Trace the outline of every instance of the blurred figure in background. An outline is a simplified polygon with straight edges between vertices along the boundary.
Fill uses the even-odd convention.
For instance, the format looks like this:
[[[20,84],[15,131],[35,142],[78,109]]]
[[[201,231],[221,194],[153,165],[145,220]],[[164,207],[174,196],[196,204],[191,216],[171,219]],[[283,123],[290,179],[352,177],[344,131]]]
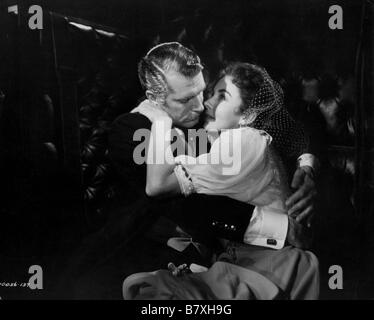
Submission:
[[[348,123],[349,119],[348,113],[352,113],[352,105],[353,101],[348,83],[345,84],[345,88],[339,86],[338,80],[336,77],[327,74],[323,76],[320,85],[320,90],[318,103],[319,109],[325,120],[325,131],[327,135],[328,141],[331,144],[345,145],[350,144],[349,138],[350,134],[353,130],[352,118]]]

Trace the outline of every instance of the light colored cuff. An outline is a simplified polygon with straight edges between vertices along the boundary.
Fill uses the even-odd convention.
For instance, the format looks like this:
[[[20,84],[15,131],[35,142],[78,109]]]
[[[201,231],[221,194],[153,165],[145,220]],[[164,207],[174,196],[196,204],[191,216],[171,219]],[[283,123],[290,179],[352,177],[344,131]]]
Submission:
[[[191,176],[189,174],[185,168],[179,163],[178,162],[174,169],[174,171],[182,194],[186,197],[188,196],[195,191]]]
[[[244,243],[252,245],[267,247],[275,249],[280,249],[284,247],[287,235],[288,225],[288,216],[283,212],[272,212],[260,207],[256,207],[253,213],[251,221],[244,235]]]
[[[303,154],[297,159],[299,168],[300,167],[305,166],[310,166],[316,174],[319,169],[319,163],[318,158],[314,156],[315,155],[308,153],[304,153],[306,154]]]

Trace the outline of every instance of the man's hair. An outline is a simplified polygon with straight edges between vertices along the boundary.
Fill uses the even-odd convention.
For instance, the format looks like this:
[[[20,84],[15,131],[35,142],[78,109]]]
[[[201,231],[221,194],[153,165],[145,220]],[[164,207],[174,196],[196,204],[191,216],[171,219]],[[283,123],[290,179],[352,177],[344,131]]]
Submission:
[[[144,90],[150,90],[158,100],[159,99],[164,102],[168,91],[167,81],[165,76],[166,72],[172,70],[177,72],[186,77],[191,78],[197,75],[203,68],[201,64],[200,59],[196,53],[177,42],[170,42],[168,43],[162,43],[152,48],[140,61],[138,65],[138,74],[140,82]]]

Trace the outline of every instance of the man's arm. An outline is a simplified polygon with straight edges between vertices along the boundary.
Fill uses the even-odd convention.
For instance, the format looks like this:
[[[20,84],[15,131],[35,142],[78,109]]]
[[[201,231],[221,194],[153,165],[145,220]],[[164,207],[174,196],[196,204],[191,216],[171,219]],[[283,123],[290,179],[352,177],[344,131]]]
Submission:
[[[312,234],[312,230],[309,228],[307,228],[302,224],[298,222],[293,218],[290,216],[288,216],[288,228],[286,241],[286,245],[291,245],[298,248],[307,249],[311,247],[312,241],[313,239]]]
[[[318,159],[313,153],[305,152],[297,158],[297,168],[293,176],[291,184],[291,188],[296,191],[287,199],[286,204],[289,207],[288,214],[297,220],[296,222],[305,224],[309,227],[311,226],[311,222],[314,214],[314,206],[317,194],[317,190],[315,182],[315,178],[318,173],[320,164]],[[309,144],[308,146],[308,150],[312,150]]]
[[[314,212],[315,202],[317,194],[316,186],[314,180],[314,174],[313,169],[309,166],[298,167],[295,173],[292,182],[291,187],[296,190],[287,200],[286,203],[287,207],[289,208],[288,213],[291,217],[295,218],[297,222],[306,224],[310,228]]]
[[[311,229],[307,228],[297,221],[292,217],[288,215],[276,213],[271,213],[267,213],[258,215],[254,214],[244,236],[244,242],[248,244],[276,249],[280,249],[287,245],[291,245],[298,248],[306,249],[310,248],[312,240]]]
[[[126,186],[120,196],[128,198],[130,193],[136,195],[137,200],[140,196],[148,201],[152,200],[152,209],[166,216],[180,226],[185,231],[197,240],[203,241],[208,239],[208,241],[220,237],[238,241],[242,241],[243,235],[252,215],[253,207],[245,203],[222,196],[214,196],[202,194],[193,194],[186,198],[180,195],[168,198],[158,199],[152,199],[146,196],[146,164],[140,165],[136,164],[133,158],[134,150],[142,143],[148,147],[148,141],[133,141],[134,132],[140,128],[151,129],[151,121],[146,117],[140,114],[132,113],[120,117],[113,124],[109,134],[109,156],[114,167],[117,178],[121,182]]]
[[[246,231],[244,235],[244,242],[248,244],[271,248],[276,249],[280,249],[284,247],[287,241],[288,232],[289,228],[289,222],[288,215],[284,214],[276,213],[277,212],[259,210],[256,208],[253,214],[250,222]]]
[[[310,225],[314,212],[314,203],[317,192],[314,178],[319,168],[318,158],[315,155],[317,151],[313,143],[313,137],[308,134],[300,123],[294,120],[285,108],[283,108],[274,115],[269,123],[265,125],[264,130],[268,132],[273,138],[274,144],[282,159],[288,168],[289,172],[293,177],[291,183],[291,188],[296,191],[287,200],[286,204],[288,207],[288,214],[296,218],[297,216],[297,221]],[[291,169],[296,166],[296,170]]]
[[[287,201],[288,211],[288,217],[284,216],[282,219],[264,214],[261,216],[254,215],[246,232],[247,238],[246,242],[267,247],[272,247],[278,249],[287,243],[302,248],[307,248],[310,244],[308,233],[302,224],[305,220],[309,226],[313,215],[314,203],[316,193],[316,189],[314,181],[314,175],[318,168],[318,160],[312,153],[310,139],[302,126],[291,117],[287,110],[283,108],[272,116],[271,121],[265,124],[259,123],[259,128],[264,130],[270,134],[273,138],[273,142],[283,162],[288,169],[289,174],[293,175],[291,186],[295,191]],[[296,171],[293,169],[297,165]]]
[[[114,121],[108,133],[108,152],[110,161],[114,171],[114,178],[116,183],[121,191],[120,197],[127,197],[131,194],[138,197],[145,196],[146,170],[146,157],[145,148],[148,147],[149,135],[151,127],[151,123],[147,118],[142,115],[134,113],[129,113],[121,116]],[[140,133],[137,137],[136,132]]]

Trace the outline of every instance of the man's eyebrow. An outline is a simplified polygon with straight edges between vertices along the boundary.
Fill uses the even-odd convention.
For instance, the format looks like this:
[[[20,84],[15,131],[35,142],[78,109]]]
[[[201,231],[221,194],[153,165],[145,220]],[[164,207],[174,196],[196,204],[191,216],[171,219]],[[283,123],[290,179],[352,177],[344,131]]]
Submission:
[[[197,96],[206,89],[206,84],[203,89],[200,91],[199,92],[199,93],[188,95],[190,96],[183,97],[175,100],[179,101],[188,100],[189,100]]]
[[[192,95],[188,96],[177,99],[175,100],[180,101],[189,100],[195,97],[195,95]]]

